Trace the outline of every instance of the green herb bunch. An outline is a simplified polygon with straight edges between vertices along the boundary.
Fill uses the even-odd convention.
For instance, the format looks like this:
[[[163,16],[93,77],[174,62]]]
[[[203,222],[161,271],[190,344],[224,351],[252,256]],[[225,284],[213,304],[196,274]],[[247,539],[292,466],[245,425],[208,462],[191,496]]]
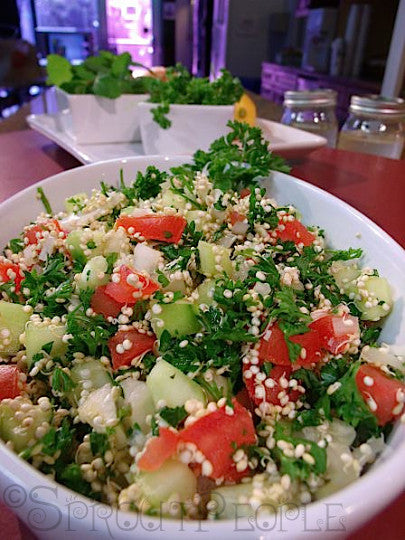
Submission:
[[[237,102],[243,94],[243,88],[239,79],[234,77],[225,69],[221,70],[221,76],[212,82],[207,78],[199,78],[193,77],[185,67],[178,63],[176,66],[166,69],[166,80],[161,80],[157,78],[150,78],[147,83],[150,96],[149,102],[158,104],[160,105],[152,110],[153,119],[164,129],[171,127],[171,121],[167,118],[170,108],[170,104],[218,105],[231,105]]]
[[[132,61],[131,55],[127,52],[117,55],[107,51],[100,51],[97,56],[88,56],[81,65],[73,65],[65,58],[59,55],[51,54],[47,56],[47,85],[55,85],[70,94],[92,94],[113,99],[117,98],[124,94],[142,94],[147,92],[147,81],[150,77],[141,77],[133,78],[130,66],[138,66],[145,67],[140,64]]]

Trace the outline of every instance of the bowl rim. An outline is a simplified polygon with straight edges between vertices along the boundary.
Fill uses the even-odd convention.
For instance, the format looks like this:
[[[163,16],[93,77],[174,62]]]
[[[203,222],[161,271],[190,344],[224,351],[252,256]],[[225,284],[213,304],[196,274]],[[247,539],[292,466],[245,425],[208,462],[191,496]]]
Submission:
[[[372,468],[351,484],[339,491],[327,497],[300,507],[314,516],[324,515],[322,513],[328,505],[341,506],[343,519],[347,520],[349,530],[356,528],[391,502],[405,488],[405,461],[402,457],[405,453],[405,425],[397,422],[394,430],[401,430],[401,438],[395,451],[389,445]],[[23,485],[33,479],[58,489],[66,498],[74,495],[77,500],[83,501],[87,504],[94,504],[93,500],[79,494],[47,477],[21,458],[0,441],[0,455],[17,468],[10,476],[17,480]],[[405,250],[378,225],[369,218],[341,199],[314,185],[288,174],[275,172],[293,184],[303,185],[311,193],[315,193],[340,205],[349,213],[361,220],[377,235],[394,250],[405,266]],[[36,188],[40,186],[44,187],[59,181],[62,175],[67,183],[70,176],[75,176],[84,170],[82,166],[58,173],[34,183],[0,203],[0,211],[18,203],[19,199],[30,192],[34,195]],[[135,165],[140,162],[159,160],[181,162],[190,161],[191,155],[149,155],[120,159],[111,159],[84,166],[86,170],[99,169],[108,164],[114,165],[131,164]],[[234,520],[225,519],[212,522],[203,522],[206,526],[217,533],[231,532],[229,526],[235,524]],[[173,533],[178,532],[178,519],[156,518],[155,523],[163,521],[166,530]],[[196,521],[184,522],[184,530],[190,532]],[[331,530],[313,529],[314,537],[319,533],[323,536]],[[134,517],[134,512],[118,511],[120,515]],[[245,529],[247,538],[251,536],[247,534],[250,530],[255,538],[260,531]],[[299,534],[299,529],[291,528],[291,534]],[[240,523],[248,526],[250,522],[241,518]],[[98,503],[102,507],[111,510],[111,506]],[[154,517],[147,517],[152,522]],[[363,493],[367,493],[366,500]]]

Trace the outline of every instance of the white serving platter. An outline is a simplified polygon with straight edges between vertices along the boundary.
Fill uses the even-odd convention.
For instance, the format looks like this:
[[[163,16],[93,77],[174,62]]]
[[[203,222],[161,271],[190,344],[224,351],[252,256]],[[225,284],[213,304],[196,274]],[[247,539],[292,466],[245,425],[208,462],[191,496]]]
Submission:
[[[78,538],[83,540],[111,538],[119,540],[155,538],[165,540],[212,538],[254,540],[258,538],[278,540],[343,538],[390,503],[405,488],[405,425],[398,424],[395,428],[386,450],[374,465],[357,481],[329,497],[300,508],[282,508],[277,515],[251,521],[237,516],[232,520],[202,522],[164,519],[119,511],[87,499],[52,481],[25,462],[0,442],[0,498],[33,529],[36,536],[42,540],[67,540]],[[402,344],[405,332],[404,298],[405,268],[405,252],[395,241],[369,219],[347,204],[322,190],[292,176],[275,172],[264,183],[273,197],[281,204],[293,203],[300,210],[304,224],[316,224],[325,229],[328,242],[334,248],[362,247],[365,253],[364,264],[378,269],[389,281],[394,291],[395,307],[383,329],[382,339],[390,344]],[[134,178],[138,170],[144,171],[149,164],[167,170],[184,162],[184,157],[147,156],[99,163],[61,173],[31,186],[1,204],[0,209],[3,225],[0,229],[0,247],[19,233],[23,225],[36,217],[43,209],[35,196],[37,186],[42,186],[55,212],[62,210],[64,199],[74,193],[98,187],[100,180],[117,185],[121,168],[126,179]]]
[[[53,141],[75,157],[84,164],[89,164],[111,159],[119,159],[137,156],[145,155],[143,148],[141,143],[89,144],[78,144],[68,131],[63,130],[60,113],[54,114],[32,114],[27,117],[27,121],[30,127]],[[274,153],[282,155],[289,159],[300,159],[312,151],[327,145],[326,139],[320,136],[275,122],[259,118],[257,124],[262,128],[265,138],[270,142],[270,148]]]

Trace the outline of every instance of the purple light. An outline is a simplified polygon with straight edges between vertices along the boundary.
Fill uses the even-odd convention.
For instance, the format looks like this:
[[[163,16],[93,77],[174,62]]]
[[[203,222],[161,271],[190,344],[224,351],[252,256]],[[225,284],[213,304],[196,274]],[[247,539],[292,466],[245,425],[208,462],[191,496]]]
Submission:
[[[108,41],[111,48],[115,49],[118,54],[126,51],[130,53],[134,61],[140,62],[149,67],[152,65],[152,59],[153,49],[152,45],[153,39],[152,16],[152,0],[106,0]]]

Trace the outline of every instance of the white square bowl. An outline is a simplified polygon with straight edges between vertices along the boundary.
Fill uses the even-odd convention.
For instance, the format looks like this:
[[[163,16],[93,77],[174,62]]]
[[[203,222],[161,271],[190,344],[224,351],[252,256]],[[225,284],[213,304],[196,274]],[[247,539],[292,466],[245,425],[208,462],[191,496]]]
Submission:
[[[57,101],[60,112],[59,118],[61,131],[67,132],[77,144],[85,144],[140,142],[139,115],[138,104],[148,98],[148,94],[126,94],[114,99],[87,94],[69,94],[57,87],[56,92]]]
[[[141,137],[145,154],[181,155],[192,154],[199,149],[208,150],[212,141],[226,134],[229,130],[226,123],[234,118],[234,105],[193,105],[171,104],[167,117],[171,121],[171,125],[168,129],[164,129],[153,119],[152,110],[160,105],[155,103],[142,102],[138,105],[140,120]]]

